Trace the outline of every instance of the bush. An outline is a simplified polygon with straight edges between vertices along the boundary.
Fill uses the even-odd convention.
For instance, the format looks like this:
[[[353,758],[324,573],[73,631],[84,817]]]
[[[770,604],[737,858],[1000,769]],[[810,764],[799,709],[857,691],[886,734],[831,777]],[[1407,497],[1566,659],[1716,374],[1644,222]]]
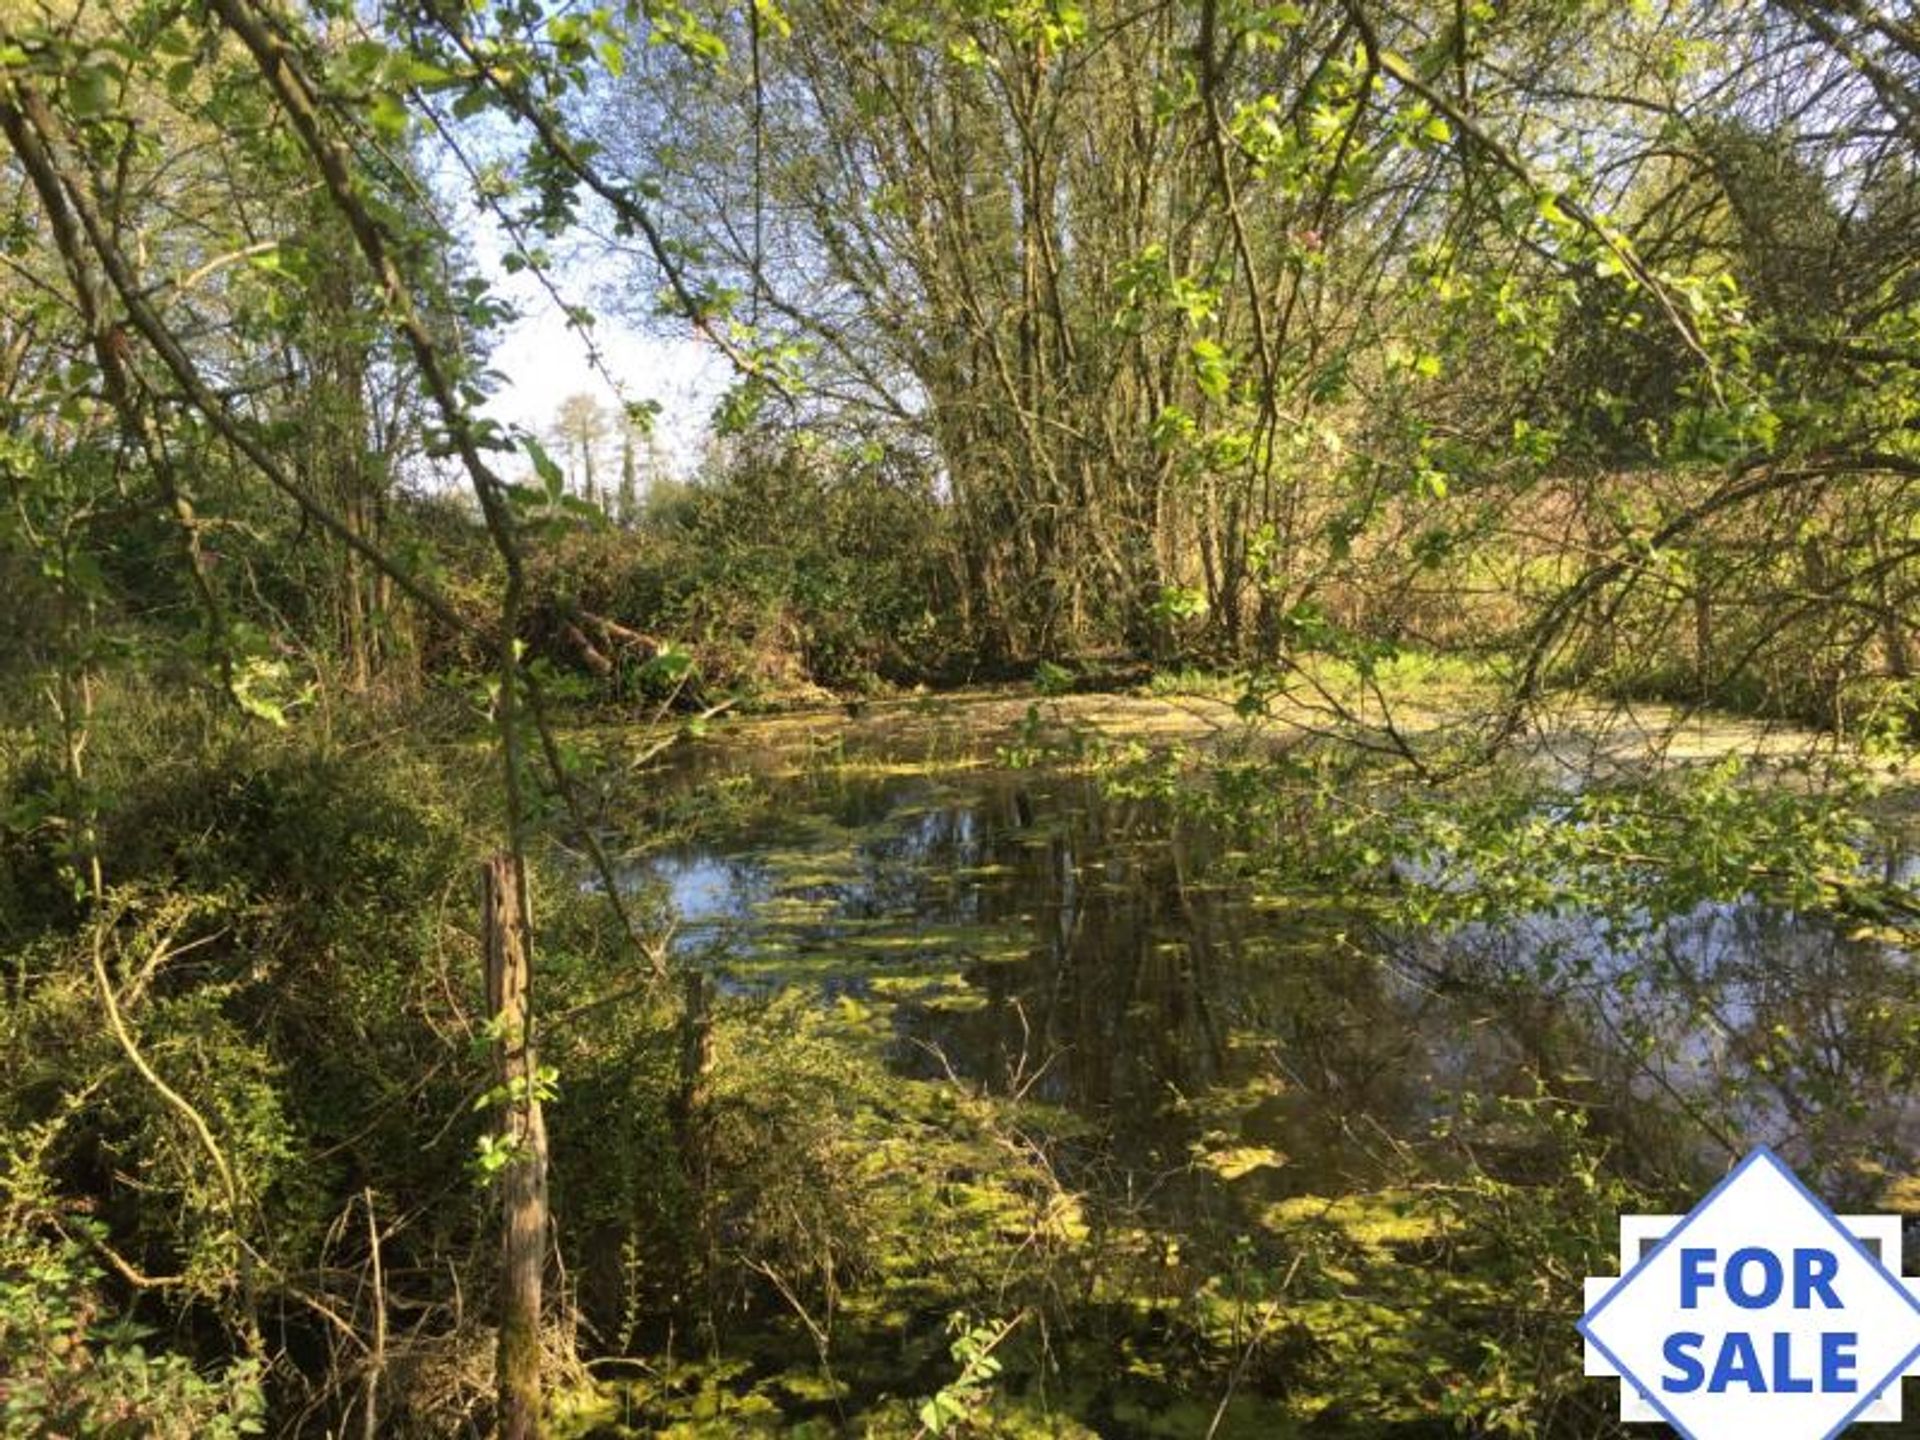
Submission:
[[[0,1226],[0,1436],[8,1440],[57,1440],[61,1437],[140,1437],[144,1440],[232,1440],[264,1431],[265,1401],[258,1362],[239,1359],[205,1375],[179,1354],[153,1353],[141,1343],[151,1332],[125,1316],[111,1317],[99,1284],[102,1272],[77,1242],[49,1243]]]
[[[238,1351],[273,1310],[271,1344],[304,1355],[328,1332],[297,1296],[320,1289],[336,1314],[357,1307],[309,1277],[282,1294],[283,1279],[353,1269],[363,1247],[338,1241],[337,1220],[370,1191],[430,1216],[391,1238],[388,1263],[434,1269],[446,1243],[473,1243],[486,1214],[462,1164],[478,1124],[466,1101],[485,1063],[465,1043],[480,1018],[478,959],[446,917],[469,883],[476,806],[431,759],[390,744],[336,745],[317,732],[275,731],[187,701],[158,712],[139,684],[104,683],[96,716],[97,764],[88,775],[109,887],[98,910],[76,906],[70,833],[40,749],[22,736],[0,772],[0,811],[17,817],[0,846],[11,884],[0,895],[12,955],[0,1008],[0,1133],[19,1139],[0,1167],[0,1233],[11,1345],[47,1348],[110,1308],[72,1256],[100,1255],[167,1283],[159,1295],[187,1333]],[[85,1434],[194,1434],[217,1413],[241,1415],[232,1385],[201,1385],[189,1360],[115,1340],[11,1393],[17,1402]],[[110,977],[130,1040],[185,1107],[144,1077],[104,1018],[95,963]],[[99,1397],[151,1395],[177,1429],[152,1429],[138,1408],[89,1410]],[[231,1191],[184,1108],[190,1105],[217,1142]],[[414,1299],[435,1303],[443,1276]]]
[[[938,677],[954,666],[963,646],[945,555],[944,516],[925,477],[907,463],[881,455],[835,452],[796,443],[743,448],[712,464],[695,483],[656,486],[635,529],[576,534],[542,554],[534,575],[537,640],[557,659],[598,672],[620,699],[647,695],[647,666],[664,640],[690,649],[704,687],[773,694],[813,685],[856,691]],[[643,644],[595,625],[608,618]]]

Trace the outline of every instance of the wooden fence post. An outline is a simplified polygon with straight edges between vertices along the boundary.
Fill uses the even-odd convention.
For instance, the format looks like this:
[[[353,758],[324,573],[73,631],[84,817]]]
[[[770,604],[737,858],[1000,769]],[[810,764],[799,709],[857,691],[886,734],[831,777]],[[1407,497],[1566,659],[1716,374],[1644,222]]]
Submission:
[[[497,1025],[496,1075],[507,1096],[501,1115],[502,1136],[513,1156],[500,1173],[503,1213],[502,1262],[497,1370],[499,1440],[538,1440],[541,1411],[541,1309],[548,1213],[547,1186],[548,1147],[538,1091],[537,1064],[531,1031],[528,936],[522,906],[523,884],[518,856],[500,853],[483,866],[483,934],[488,1008]]]
[[[680,1137],[684,1146],[693,1138],[690,1132],[698,1123],[707,1102],[707,1089],[713,1062],[712,1031],[712,986],[706,976],[697,971],[689,971],[684,978],[684,1000],[680,1032],[680,1087],[676,1102],[676,1118],[687,1132]]]
[[[713,1065],[713,987],[710,979],[695,969],[684,976],[684,999],[680,1027],[679,1087],[670,1111],[684,1176],[688,1185],[700,1239],[700,1280],[706,1292],[706,1318],[709,1329],[717,1309],[717,1241],[711,1204],[710,1084]]]

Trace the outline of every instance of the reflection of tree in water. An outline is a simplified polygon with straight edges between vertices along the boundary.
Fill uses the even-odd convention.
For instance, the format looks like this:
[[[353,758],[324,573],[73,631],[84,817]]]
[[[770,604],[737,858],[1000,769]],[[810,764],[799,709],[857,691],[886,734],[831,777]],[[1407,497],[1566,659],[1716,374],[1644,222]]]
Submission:
[[[1655,1037],[1655,1049],[1679,1084],[1719,1100],[1744,1144],[1766,1139],[1802,1163],[1833,1175],[1866,1161],[1905,1169],[1915,1152],[1916,1130],[1908,1093],[1919,1008],[1912,968],[1897,951],[1880,943],[1849,938],[1832,920],[1808,920],[1781,909],[1750,904],[1703,908],[1657,931],[1644,965],[1656,981],[1639,999],[1638,1031]]]
[[[1314,1184],[1329,1169],[1364,1170],[1383,1136],[1424,1134],[1440,1093],[1467,1083],[1510,1084],[1511,1056],[1504,1045],[1458,1020],[1447,997],[1402,978],[1344,940],[1345,918],[1327,909],[1266,912],[1253,906],[1244,888],[1210,879],[1225,847],[1219,837],[1175,822],[1147,801],[1109,801],[1090,785],[1044,794],[1013,786],[982,799],[971,864],[997,867],[968,919],[1022,922],[1030,943],[1020,958],[971,965],[966,976],[987,1002],[975,1009],[909,1010],[901,1062],[925,1074],[947,1065],[980,1082],[1069,1106],[1099,1123],[1116,1159],[1176,1165],[1208,1124],[1238,1128],[1237,1140],[1274,1146],[1290,1157],[1299,1184]],[[1231,1091],[1245,1101],[1225,1113],[1207,1103],[1209,1095]]]
[[[1390,943],[1407,963],[1435,983],[1484,997],[1543,1076],[1579,1075],[1597,1113],[1615,1133],[1644,1143],[1664,1127],[1663,1142],[1701,1151],[1741,1152],[1763,1141],[1830,1185],[1861,1184],[1861,1165],[1906,1170],[1920,1148],[1920,1133],[1909,1094],[1920,1030],[1920,992],[1913,969],[1895,947],[1848,935],[1836,922],[1754,902],[1704,904],[1663,922],[1635,916],[1611,923],[1589,914],[1528,915],[1501,925],[1475,924],[1443,937],[1397,937]]]
[[[1110,799],[1094,781],[984,776],[961,790],[916,776],[804,776],[787,806],[796,851],[840,852],[821,874],[782,888],[756,860],[692,852],[657,875],[743,954],[754,951],[757,908],[775,891],[818,904],[780,930],[798,955],[828,959],[822,995],[862,994],[885,961],[846,947],[849,935],[891,936],[905,954],[957,966],[966,983],[907,998],[895,1014],[897,1064],[917,1075],[944,1072],[1066,1106],[1094,1123],[1090,1148],[1121,1168],[1173,1169],[1207,1131],[1281,1151],[1291,1160],[1281,1184],[1300,1188],[1377,1174],[1382,1150],[1421,1142],[1461,1096],[1531,1095],[1541,1087],[1584,1106],[1595,1131],[1621,1146],[1620,1163],[1648,1170],[1713,1162],[1763,1139],[1834,1186],[1863,1161],[1903,1170],[1919,1145],[1907,1097],[1920,1009],[1914,974],[1892,947],[1848,937],[1831,923],[1754,903],[1704,905],[1665,922],[1566,911],[1415,933],[1368,923],[1348,896],[1257,905],[1231,865],[1232,841],[1147,799]],[[1522,1141],[1507,1166],[1530,1163]]]

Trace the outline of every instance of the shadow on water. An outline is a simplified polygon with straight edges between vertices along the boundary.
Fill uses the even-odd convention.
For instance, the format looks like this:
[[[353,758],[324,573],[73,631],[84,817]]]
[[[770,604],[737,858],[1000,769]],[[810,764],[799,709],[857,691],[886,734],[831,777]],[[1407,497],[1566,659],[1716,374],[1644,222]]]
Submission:
[[[1613,1435],[1613,1397],[1579,1377],[1579,1278],[1610,1265],[1621,1210],[1665,1208],[1758,1141],[1773,1144],[1843,1209],[1888,1208],[1920,1145],[1913,1099],[1920,993],[1907,953],[1863,928],[1750,900],[1696,905],[1664,920],[1563,907],[1426,931],[1395,918],[1435,875],[1389,858],[1356,890],[1286,872],[1265,843],[1179,805],[1075,771],[975,768],[964,755],[847,754],[837,742],[812,758],[708,749],[655,787],[649,831],[690,836],[631,861],[625,880],[674,916],[677,959],[712,976],[759,1068],[739,1114],[759,1114],[774,1047],[801,1029],[834,1053],[828,1080],[777,1123],[832,1132],[831,1168],[871,1216],[828,1253],[870,1266],[843,1294],[831,1372],[785,1321],[786,1290],[733,1313],[723,1380],[650,1389],[654,1419],[706,1397],[780,1391],[778,1422],[819,1421],[826,1434],[890,1404],[912,1406],[953,1379],[947,1317],[1038,1317],[1006,1351],[1005,1400],[1073,1436],[1419,1436],[1483,1432],[1484,1416],[1550,1417],[1525,1433]],[[739,1141],[749,1166],[793,1138],[753,1131]],[[833,1205],[833,1177],[798,1189]],[[1509,893],[1576,894],[1553,882]],[[1891,874],[1915,863],[1890,847]]]
[[[1420,1145],[1462,1096],[1527,1095],[1545,1078],[1590,1106],[1599,1128],[1631,1146],[1679,1147],[1704,1168],[1764,1140],[1856,1200],[1870,1169],[1907,1170],[1920,1140],[1908,1091],[1916,984],[1902,951],[1760,903],[1710,904],[1658,925],[1572,913],[1524,915],[1435,935],[1390,930],[1338,896],[1267,895],[1236,871],[1231,841],[1143,799],[1113,799],[1087,777],[982,771],[942,775],[822,771],[783,782],[750,832],[656,854],[635,869],[633,883],[658,887],[679,917],[675,945],[735,995],[812,986],[824,1001],[887,1000],[890,1063],[911,1076],[945,1075],[1064,1106],[1090,1123],[1076,1154],[1085,1174],[1131,1191],[1166,1185],[1210,1132],[1277,1151],[1286,1162],[1260,1177],[1266,1198],[1373,1183],[1388,1151]]]

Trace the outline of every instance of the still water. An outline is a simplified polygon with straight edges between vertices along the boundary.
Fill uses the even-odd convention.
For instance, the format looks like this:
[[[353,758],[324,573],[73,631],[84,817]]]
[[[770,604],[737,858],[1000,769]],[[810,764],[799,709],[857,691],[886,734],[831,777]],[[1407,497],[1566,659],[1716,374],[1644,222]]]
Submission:
[[[1516,915],[1435,935],[1393,926],[1373,907],[1264,880],[1226,837],[1139,798],[1113,799],[1093,777],[993,770],[895,771],[828,767],[753,781],[772,797],[748,825],[703,827],[700,841],[649,856],[630,873],[674,915],[676,950],[736,997],[799,986],[825,1005],[878,1008],[892,1065],[906,1075],[943,1076],[1064,1106],[1088,1122],[1078,1161],[1105,1184],[1157,1188],[1209,1137],[1272,1150],[1258,1187],[1267,1197],[1365,1186],[1426,1143],[1467,1097],[1553,1093],[1586,1106],[1625,1164],[1654,1155],[1711,1172],[1757,1141],[1775,1145],[1843,1204],[1871,1200],[1885,1175],[1908,1174],[1920,1143],[1911,1070],[1920,997],[1906,953],[1835,924],[1753,902],[1708,904],[1657,926],[1566,912]]]

